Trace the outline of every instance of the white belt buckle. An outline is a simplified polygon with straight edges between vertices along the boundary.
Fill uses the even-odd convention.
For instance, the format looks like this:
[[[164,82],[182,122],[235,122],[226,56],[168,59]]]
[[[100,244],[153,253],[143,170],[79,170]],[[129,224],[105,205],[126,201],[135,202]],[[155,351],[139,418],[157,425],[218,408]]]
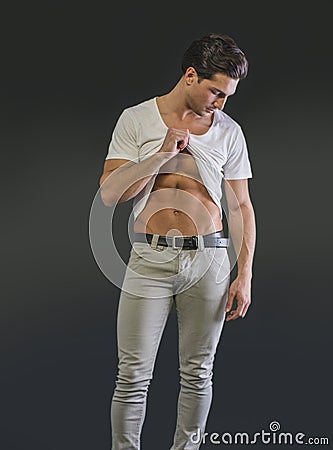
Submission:
[[[180,246],[176,246],[176,238],[180,238],[183,239],[183,243],[184,241],[184,240],[182,236],[172,236],[172,249],[182,249],[183,245],[183,244]]]

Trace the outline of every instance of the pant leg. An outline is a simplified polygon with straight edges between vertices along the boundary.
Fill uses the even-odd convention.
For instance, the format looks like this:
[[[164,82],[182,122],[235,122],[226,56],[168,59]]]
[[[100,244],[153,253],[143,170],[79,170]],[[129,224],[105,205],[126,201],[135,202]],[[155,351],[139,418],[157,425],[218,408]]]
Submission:
[[[222,331],[225,315],[224,311],[227,300],[230,275],[230,265],[226,249],[216,249],[215,256],[212,256],[211,249],[205,249],[200,259],[192,264],[187,276],[189,281],[191,275],[192,279],[189,289],[182,291],[176,295],[176,307],[179,331],[180,391],[178,401],[178,413],[173,445],[170,450],[195,450],[199,448],[198,436],[203,436],[212,400],[212,386],[213,364],[217,347]],[[201,278],[198,276],[201,266],[207,264],[206,257],[210,258],[209,268]],[[201,279],[194,283],[196,277]]]
[[[155,361],[162,334],[173,303],[172,291],[170,285],[163,272],[168,270],[168,264],[157,267],[158,262],[152,261],[150,255],[158,258],[156,251],[143,245],[144,251],[139,255],[132,251],[128,266],[130,270],[126,273],[119,302],[117,328],[118,350],[118,375],[111,405],[112,450],[140,450],[140,438],[146,411],[146,402],[149,385],[152,378]],[[160,277],[154,278],[144,277],[149,273]]]

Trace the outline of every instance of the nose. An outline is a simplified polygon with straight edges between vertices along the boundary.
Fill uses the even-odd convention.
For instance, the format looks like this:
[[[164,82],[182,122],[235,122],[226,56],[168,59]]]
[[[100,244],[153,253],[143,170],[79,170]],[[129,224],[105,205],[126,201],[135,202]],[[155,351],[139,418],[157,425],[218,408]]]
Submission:
[[[220,110],[222,110],[226,101],[226,98],[222,98],[220,99],[215,100],[214,105],[213,103],[214,107],[215,108],[216,108]]]

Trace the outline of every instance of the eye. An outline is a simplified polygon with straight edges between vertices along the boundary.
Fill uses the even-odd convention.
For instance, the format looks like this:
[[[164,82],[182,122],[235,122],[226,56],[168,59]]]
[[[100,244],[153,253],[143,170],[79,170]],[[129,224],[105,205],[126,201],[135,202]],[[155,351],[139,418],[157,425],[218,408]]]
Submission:
[[[213,94],[214,95],[219,98],[224,98],[225,96],[225,94],[221,92],[213,90],[212,88],[211,91]]]

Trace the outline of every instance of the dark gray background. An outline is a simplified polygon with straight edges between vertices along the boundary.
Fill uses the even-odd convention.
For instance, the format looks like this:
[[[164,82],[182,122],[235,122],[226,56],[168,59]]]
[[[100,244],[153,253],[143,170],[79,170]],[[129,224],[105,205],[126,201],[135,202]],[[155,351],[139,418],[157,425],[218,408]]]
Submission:
[[[226,324],[216,359],[214,399],[207,427],[207,432],[258,432],[274,420],[281,422],[281,431],[302,432],[308,436],[331,436],[332,328],[332,245],[331,176],[333,164],[331,138],[331,26],[328,2],[270,3],[238,2],[233,5],[221,2],[145,4],[139,3],[114,5],[109,2],[16,2],[2,10],[1,95],[2,242],[1,337],[1,450],[108,450],[110,437],[109,408],[116,372],[116,315],[119,290],[100,272],[90,248],[88,225],[90,209],[96,193],[112,129],[122,108],[167,91],[179,80],[181,54],[193,39],[207,32],[228,32],[250,58],[250,76],[240,83],[237,95],[228,101],[225,111],[241,124],[247,138],[254,175],[250,188],[256,212],[258,236],[254,268],[253,303],[245,319]],[[162,343],[149,396],[147,415],[142,439],[144,450],[167,450],[171,444],[178,390],[177,335],[175,316],[172,312]],[[129,205],[121,205],[116,226],[126,255],[128,243],[122,240]],[[206,443],[205,448],[220,448]]]

